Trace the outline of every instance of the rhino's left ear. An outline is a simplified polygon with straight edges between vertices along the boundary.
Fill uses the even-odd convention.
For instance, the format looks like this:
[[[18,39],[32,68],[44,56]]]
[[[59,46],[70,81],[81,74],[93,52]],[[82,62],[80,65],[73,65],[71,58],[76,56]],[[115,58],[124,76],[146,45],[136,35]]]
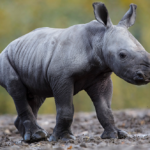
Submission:
[[[102,23],[108,28],[112,26],[112,23],[108,13],[107,9],[103,3],[99,2],[94,2],[96,3],[93,3],[94,12],[96,20],[101,23]]]
[[[134,24],[135,23],[136,15],[136,11],[137,5],[133,4],[130,4],[130,8],[129,9],[126,13],[121,20],[118,25],[122,25],[127,27],[128,28]]]

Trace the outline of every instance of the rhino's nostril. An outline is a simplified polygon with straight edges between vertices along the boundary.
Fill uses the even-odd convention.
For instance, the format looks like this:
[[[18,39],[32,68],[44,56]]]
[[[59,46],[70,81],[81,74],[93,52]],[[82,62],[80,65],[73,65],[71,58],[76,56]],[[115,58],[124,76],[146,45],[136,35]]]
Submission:
[[[137,76],[142,79],[144,79],[144,76],[142,72],[137,72]]]
[[[139,72],[136,72],[136,74],[133,79],[136,81],[143,81],[144,80],[144,76],[142,72],[141,71],[137,71]]]

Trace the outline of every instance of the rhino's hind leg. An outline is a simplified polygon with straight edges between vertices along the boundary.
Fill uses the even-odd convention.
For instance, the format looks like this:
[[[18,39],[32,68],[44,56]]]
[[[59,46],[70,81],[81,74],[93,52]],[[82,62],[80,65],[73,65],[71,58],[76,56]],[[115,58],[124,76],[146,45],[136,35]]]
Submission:
[[[41,98],[36,96],[31,97],[33,98],[27,96],[28,98],[28,102],[31,108],[35,118],[37,119],[37,114],[39,109],[43,102],[44,102],[45,98]],[[46,137],[47,137],[47,134],[45,130],[43,129],[36,123],[36,124],[40,130],[34,134],[34,138],[31,139],[30,142],[35,141],[37,141]],[[25,128],[24,125],[19,117],[20,116],[18,116],[15,121],[14,123],[15,125],[22,137],[24,137],[25,132]]]
[[[8,73],[7,71],[8,76],[6,76],[6,80],[5,87],[10,95],[11,95],[14,101],[18,115],[19,119],[17,119],[15,123],[17,128],[19,128],[19,131],[26,142],[30,142],[39,140],[46,137],[48,135],[37,125],[35,115],[34,115],[32,110],[27,99],[27,91],[26,87],[22,84],[22,82],[17,74],[14,69],[13,69],[10,65],[9,70],[7,68]],[[21,126],[25,127],[24,128],[24,130],[23,130]],[[22,126],[21,124],[22,122]]]
[[[68,141],[70,139],[75,139],[71,131],[71,125],[73,120],[74,108],[72,100],[73,100],[73,85],[71,81],[68,80],[70,79],[60,79],[61,83],[55,82],[51,84],[55,86],[53,89],[53,91],[55,99],[57,113],[56,120],[56,125],[53,131],[53,134],[50,136],[49,141],[58,141],[58,139],[61,139],[63,141]]]

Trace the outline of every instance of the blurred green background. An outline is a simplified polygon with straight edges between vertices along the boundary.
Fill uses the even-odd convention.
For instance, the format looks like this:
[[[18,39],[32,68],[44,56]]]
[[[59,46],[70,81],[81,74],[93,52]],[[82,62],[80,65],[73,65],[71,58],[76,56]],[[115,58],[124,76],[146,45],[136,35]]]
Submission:
[[[42,27],[65,28],[77,24],[81,24],[89,22],[94,19],[92,4],[95,0],[0,0],[0,52],[13,40],[37,28]],[[134,3],[138,5],[137,13],[137,17],[135,25],[129,29],[134,36],[142,43],[146,50],[150,52],[150,14],[150,0],[100,0],[104,2],[109,12],[111,19],[114,24],[117,24],[129,8],[130,3]],[[150,108],[150,84],[145,86],[137,86],[129,84],[113,74],[112,76],[113,84],[113,92],[112,109],[138,108]],[[4,88],[0,87],[0,114],[9,113],[13,114],[16,113],[15,106],[12,99],[9,95]],[[93,111],[94,109],[93,105],[90,99],[86,93],[83,91],[78,93],[74,98],[75,111]],[[40,109],[40,113],[55,113],[55,104],[53,98],[48,98]]]

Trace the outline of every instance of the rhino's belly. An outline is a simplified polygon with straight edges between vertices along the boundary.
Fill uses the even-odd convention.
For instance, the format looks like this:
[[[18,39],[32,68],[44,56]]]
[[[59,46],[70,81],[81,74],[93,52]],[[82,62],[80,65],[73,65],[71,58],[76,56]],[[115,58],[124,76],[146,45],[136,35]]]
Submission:
[[[37,95],[43,97],[53,97],[53,93],[51,88],[45,85],[35,84],[38,86],[30,85],[25,86],[27,87],[27,91],[33,94],[33,95]]]
[[[45,81],[44,78],[41,78],[37,79],[33,76],[30,76],[30,78],[26,78],[20,77],[23,83],[27,89],[27,91],[28,91],[34,95],[37,95],[43,97],[52,97],[53,95],[52,88],[51,90],[50,84]]]

